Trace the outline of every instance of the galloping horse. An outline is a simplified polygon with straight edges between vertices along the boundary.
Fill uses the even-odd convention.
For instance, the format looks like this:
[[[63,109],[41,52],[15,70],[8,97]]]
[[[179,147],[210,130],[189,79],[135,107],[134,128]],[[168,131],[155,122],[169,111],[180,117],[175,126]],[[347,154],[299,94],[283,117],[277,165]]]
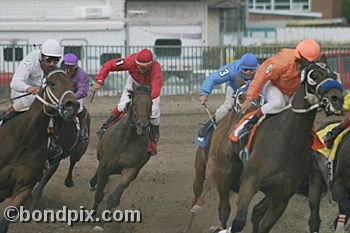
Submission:
[[[241,146],[237,143],[230,140],[229,135],[241,116],[240,112],[241,106],[246,97],[246,92],[244,91],[247,87],[244,85],[236,91],[234,98],[235,98],[233,108],[230,113],[221,120],[213,132],[212,136],[207,148],[198,147],[196,152],[195,165],[195,175],[193,183],[193,190],[194,196],[192,202],[191,217],[184,231],[185,233],[189,232],[193,220],[195,215],[201,212],[206,196],[214,184],[219,194],[219,205],[218,209],[220,222],[222,228],[226,228],[231,209],[229,200],[230,196],[230,191],[238,192],[240,184],[240,177],[243,167],[243,163],[239,156]],[[263,96],[260,102],[254,104],[251,110],[255,109],[263,103]]]
[[[266,196],[253,208],[252,219],[253,233],[268,233],[283,213],[287,206],[290,199],[296,192],[303,179],[307,173],[310,157],[308,153],[311,147],[312,137],[311,133],[318,107],[322,107],[326,114],[339,113],[342,108],[343,96],[340,90],[341,86],[336,80],[336,74],[332,72],[326,67],[324,63],[310,63],[303,71],[301,76],[302,80],[291,102],[290,108],[276,115],[268,115],[264,121],[260,124],[253,141],[250,157],[245,166],[242,173],[240,190],[238,196],[238,210],[232,224],[231,232],[234,233],[242,231],[246,223],[249,205],[253,197],[260,189]]]
[[[97,184],[93,209],[96,213],[99,205],[103,198],[103,191],[107,183],[108,176],[114,174],[120,174],[121,178],[120,182],[115,189],[110,195],[107,202],[107,209],[109,210],[119,205],[121,196],[124,191],[137,176],[140,170],[150,158],[147,151],[149,140],[150,120],[152,101],[150,93],[151,89],[149,86],[141,85],[132,87],[134,91],[130,92],[132,101],[127,115],[108,129],[99,142],[97,150],[97,156],[99,163],[97,170],[94,176],[90,181],[90,186],[94,188]]]
[[[342,139],[339,144],[335,155],[333,171],[335,172],[329,188],[333,201],[337,202],[339,211],[339,215],[345,215],[345,222],[348,221],[350,214],[350,183],[349,179],[350,175],[350,158],[349,154],[350,148],[350,134],[346,134]],[[320,203],[322,194],[327,189],[328,179],[331,177],[327,177],[327,158],[318,152],[313,152],[314,157],[315,156],[310,173],[309,182],[309,204],[311,212],[309,222],[310,232],[315,233],[319,232],[321,220],[319,213]]]
[[[61,159],[65,158],[69,156],[70,158],[70,164],[68,172],[64,182],[66,187],[74,187],[74,182],[72,176],[73,170],[75,165],[82,157],[86,151],[88,147],[90,130],[90,126],[91,120],[89,112],[84,108],[83,112],[84,116],[82,121],[79,126],[77,126],[78,123],[74,121],[66,121],[59,117],[54,117],[58,140],[55,142],[62,147],[63,151]],[[49,166],[44,172],[43,176],[39,183],[35,188],[28,204],[29,209],[33,210],[40,199],[42,195],[44,189],[46,185],[56,171],[60,164],[60,160],[54,164]],[[80,138],[83,134],[85,138]],[[77,127],[81,128],[79,131]]]
[[[13,206],[18,207],[24,204],[29,197],[35,184],[41,179],[46,160],[47,160],[48,130],[49,123],[52,115],[58,115],[66,120],[73,120],[78,112],[79,105],[73,92],[73,81],[67,77],[64,71],[56,70],[48,74],[47,79],[46,86],[42,88],[29,110],[0,126],[0,202],[3,202],[6,198],[10,198],[9,206]],[[8,231],[9,221],[4,218],[0,222],[0,233],[4,233]],[[18,213],[12,213],[14,217]]]

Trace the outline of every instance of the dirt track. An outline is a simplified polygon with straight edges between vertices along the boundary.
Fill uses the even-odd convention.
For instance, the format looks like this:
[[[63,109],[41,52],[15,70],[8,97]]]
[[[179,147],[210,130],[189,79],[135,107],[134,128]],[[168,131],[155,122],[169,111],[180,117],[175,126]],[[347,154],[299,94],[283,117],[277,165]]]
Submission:
[[[105,232],[136,233],[180,233],[189,217],[189,211],[192,195],[192,182],[194,171],[194,157],[196,148],[192,143],[198,127],[198,122],[204,122],[207,118],[205,111],[197,102],[197,96],[178,96],[176,97],[162,97],[161,108],[162,113],[161,126],[161,138],[159,148],[159,154],[151,159],[142,170],[137,178],[123,194],[120,209],[139,209],[142,213],[142,223],[125,224],[113,223],[107,225]],[[92,120],[92,131],[91,140],[88,151],[77,165],[74,173],[75,187],[71,189],[65,188],[63,183],[67,171],[68,160],[62,161],[61,166],[45,190],[44,194],[38,209],[61,209],[64,204],[67,208],[79,210],[81,205],[90,210],[93,203],[94,193],[90,192],[87,184],[89,179],[94,173],[97,166],[97,161],[95,157],[96,139],[95,132],[116,102],[116,98],[96,98],[91,106]],[[283,215],[273,229],[271,233],[308,233],[307,225],[309,212],[307,201],[300,197],[294,197]],[[84,233],[93,232],[93,224],[84,224],[80,223],[70,227],[63,223],[17,223],[11,225],[9,232],[22,233],[71,232]],[[218,225],[217,208],[217,198],[216,191],[212,191],[202,214],[195,219],[192,230],[193,233],[204,233],[212,225]],[[337,211],[336,206],[329,204],[325,197],[321,206],[322,232],[331,232],[331,225]],[[223,102],[224,96],[219,95],[210,97],[208,105],[212,111]],[[106,190],[105,199],[118,181],[118,176],[112,176]],[[321,112],[315,124],[322,123],[325,115]],[[234,204],[229,221],[230,226],[235,208]],[[244,232],[251,232],[250,221]],[[0,206],[1,214],[7,202],[4,202]],[[255,201],[259,199],[262,195],[257,195]]]

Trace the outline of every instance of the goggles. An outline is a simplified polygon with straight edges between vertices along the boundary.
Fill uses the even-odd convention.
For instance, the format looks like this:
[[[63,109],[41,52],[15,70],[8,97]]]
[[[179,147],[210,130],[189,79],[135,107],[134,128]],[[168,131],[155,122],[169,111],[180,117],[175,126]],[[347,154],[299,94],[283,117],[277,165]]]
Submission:
[[[44,61],[44,62],[49,64],[53,62],[55,64],[57,64],[59,62],[60,58],[61,57],[57,57],[47,56],[43,55],[42,57],[42,61]]]

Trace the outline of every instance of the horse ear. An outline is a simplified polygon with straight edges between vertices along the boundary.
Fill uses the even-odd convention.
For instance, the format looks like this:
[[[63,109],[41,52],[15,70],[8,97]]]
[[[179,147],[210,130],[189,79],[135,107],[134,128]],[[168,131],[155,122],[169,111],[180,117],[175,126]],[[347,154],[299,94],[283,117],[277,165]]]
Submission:
[[[327,58],[324,53],[323,55],[322,53],[322,55],[319,60],[321,63],[327,64]]]

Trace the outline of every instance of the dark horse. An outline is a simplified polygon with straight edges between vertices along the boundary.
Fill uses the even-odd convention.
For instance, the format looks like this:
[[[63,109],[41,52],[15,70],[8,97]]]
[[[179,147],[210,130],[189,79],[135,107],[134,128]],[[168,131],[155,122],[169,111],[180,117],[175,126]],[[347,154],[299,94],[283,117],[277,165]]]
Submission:
[[[315,159],[313,162],[309,178],[309,203],[311,212],[309,222],[310,232],[315,233],[319,232],[321,220],[319,213],[321,197],[327,188],[327,184],[330,184],[329,191],[330,189],[332,200],[337,202],[339,211],[339,215],[345,215],[345,221],[348,221],[350,214],[350,160],[349,152],[350,150],[350,134],[346,134],[342,139],[337,149],[335,157],[333,170],[334,172],[333,179],[329,183],[330,177],[327,176],[328,173],[327,168],[327,158],[318,152],[313,152]]]
[[[114,174],[120,174],[121,178],[120,182],[115,189],[110,195],[107,201],[107,209],[109,210],[119,205],[121,196],[124,191],[137,176],[140,170],[150,158],[147,151],[149,140],[150,118],[152,105],[152,101],[150,93],[151,89],[149,86],[140,85],[134,87],[132,92],[130,92],[132,101],[127,115],[107,130],[99,142],[97,150],[97,157],[99,164],[96,172],[94,176],[90,181],[90,186],[94,188],[97,184],[93,209],[96,213],[99,205],[103,198],[103,191],[107,183],[108,176]]]
[[[58,139],[55,143],[61,146],[63,150],[61,157],[61,159],[65,158],[69,156],[70,160],[69,170],[64,182],[66,187],[74,187],[74,182],[72,176],[73,170],[75,165],[82,157],[86,151],[88,147],[90,130],[90,126],[91,120],[90,115],[84,107],[84,110],[78,114],[83,114],[82,122],[74,121],[66,121],[60,117],[54,117],[55,125],[56,130]],[[28,204],[29,209],[33,210],[40,199],[42,195],[44,189],[46,185],[56,171],[60,164],[60,160],[54,164],[49,166],[44,172],[43,176],[39,183],[35,188]]]
[[[241,105],[246,97],[246,93],[244,92],[245,86],[242,86],[235,94],[234,106],[230,113],[225,116],[218,124],[216,129],[213,132],[208,148],[204,148],[198,147],[196,152],[195,165],[195,175],[193,183],[193,190],[194,196],[192,200],[191,218],[184,231],[186,233],[190,231],[190,228],[195,215],[201,212],[206,196],[214,184],[219,194],[219,204],[218,209],[219,219],[221,223],[221,227],[225,229],[227,224],[231,209],[230,204],[230,191],[233,191],[237,193],[240,185],[240,177],[243,167],[243,163],[239,156],[241,148],[239,144],[230,140],[229,135],[241,116],[240,111]],[[251,110],[255,109],[263,103],[259,102],[254,104]]]
[[[326,67],[324,63],[311,63],[302,72],[302,81],[295,94],[291,102],[290,108],[278,114],[268,116],[260,125],[253,141],[250,157],[246,163],[241,176],[241,184],[238,196],[238,208],[237,213],[232,223],[231,233],[242,232],[246,223],[249,205],[253,197],[260,189],[266,196],[253,208],[252,218],[253,233],[268,233],[283,213],[287,206],[290,199],[296,192],[303,179],[308,172],[309,158],[310,160],[309,152],[312,140],[311,133],[318,107],[321,107],[328,114],[338,113],[342,110],[343,97],[340,84],[336,80],[336,74],[332,72]]]
[[[37,182],[41,179],[44,167],[47,159],[48,143],[48,127],[52,115],[58,115],[66,120],[73,120],[76,116],[79,105],[73,92],[73,81],[66,76],[66,73],[60,70],[55,70],[47,76],[46,86],[42,88],[37,97],[28,111],[21,114],[0,126],[0,202],[3,202],[6,198],[10,198],[9,206],[19,207],[25,203],[30,196],[33,188]],[[8,231],[9,221],[4,218],[0,222],[0,233],[4,233]],[[14,217],[18,213],[12,213]]]

